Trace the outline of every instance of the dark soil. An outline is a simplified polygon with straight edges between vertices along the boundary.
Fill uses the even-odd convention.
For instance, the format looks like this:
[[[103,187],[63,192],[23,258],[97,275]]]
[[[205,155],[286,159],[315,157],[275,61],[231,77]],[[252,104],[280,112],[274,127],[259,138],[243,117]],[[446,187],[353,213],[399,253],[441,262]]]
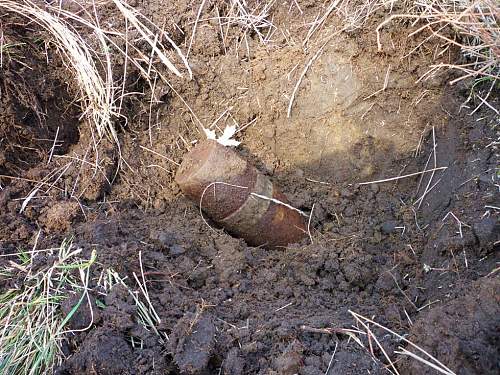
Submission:
[[[56,53],[48,64],[44,45],[38,34],[28,28],[24,29],[5,23],[1,30],[6,30],[2,37],[3,59],[0,71],[0,86],[2,115],[0,119],[0,174],[18,177],[26,177],[26,171],[41,164],[46,164],[52,149],[52,155],[62,155],[68,152],[69,147],[79,141],[78,122],[79,113],[76,105],[70,105],[72,96],[68,91],[68,86],[64,81],[67,76]],[[35,66],[37,73],[32,73]]]
[[[171,78],[171,83],[200,120],[196,119],[167,85],[159,81],[154,91],[140,78],[132,80],[130,90],[145,94],[126,103],[128,120],[119,127],[122,160],[113,142],[103,140],[96,144],[89,126],[70,101],[75,93],[62,82],[73,80],[53,55],[48,66],[40,46],[25,45],[17,51],[36,69],[30,71],[10,57],[0,71],[0,266],[18,249],[53,248],[70,236],[86,257],[96,249],[98,262],[92,267],[91,306],[83,303],[69,325],[72,329],[91,328],[67,338],[63,348],[67,359],[57,371],[61,374],[388,374],[388,360],[366,335],[358,335],[362,346],[339,329],[361,329],[349,311],[353,311],[392,329],[426,350],[457,374],[497,374],[499,369],[499,211],[498,150],[493,142],[499,138],[498,118],[485,106],[470,116],[474,103],[461,107],[468,94],[466,83],[449,88],[450,72],[416,83],[432,62],[434,46],[430,41],[409,58],[400,58],[422,41],[406,38],[410,26],[395,23],[383,36],[384,53],[377,52],[374,30],[383,14],[362,29],[335,36],[309,71],[296,97],[291,118],[286,115],[288,100],[302,69],[321,45],[320,35],[327,35],[338,21],[334,16],[312,41],[307,55],[300,46],[320,6],[314,1],[299,1],[303,14],[289,5],[272,7],[271,17],[277,28],[271,44],[263,45],[256,34],[235,24],[221,37],[218,21],[205,20],[230,11],[225,1],[207,1],[189,59],[194,71],[194,81]],[[236,136],[242,143],[238,150],[280,186],[294,206],[311,213],[311,239],[277,250],[249,247],[244,242],[206,224],[197,206],[183,197],[173,177],[183,156],[202,135],[198,121],[207,127],[230,108],[217,125],[253,123]],[[186,1],[136,0],[133,5],[169,31],[181,48],[187,48],[198,8]],[[103,272],[112,268],[138,291],[134,277],[143,271],[151,302],[161,322],[157,326],[159,335],[138,322],[138,305],[123,286],[118,285],[106,292],[101,284]],[[413,359],[393,352],[406,343],[371,325],[371,329],[402,374],[429,374],[438,373]],[[357,184],[412,173],[435,167],[431,151],[436,149],[436,166],[448,168],[431,173],[378,184]],[[67,314],[80,299],[72,294],[61,308]],[[21,211],[21,206],[38,181],[45,183]],[[16,42],[30,39],[28,27],[23,35],[12,32],[7,36]],[[13,287],[13,279],[0,279],[0,288]],[[103,16],[112,20],[116,15],[109,8]],[[492,92],[491,103],[498,106],[498,93]],[[49,158],[57,131],[58,140],[50,162]],[[383,87],[387,74],[387,89],[372,95]],[[431,189],[419,205],[427,186]]]

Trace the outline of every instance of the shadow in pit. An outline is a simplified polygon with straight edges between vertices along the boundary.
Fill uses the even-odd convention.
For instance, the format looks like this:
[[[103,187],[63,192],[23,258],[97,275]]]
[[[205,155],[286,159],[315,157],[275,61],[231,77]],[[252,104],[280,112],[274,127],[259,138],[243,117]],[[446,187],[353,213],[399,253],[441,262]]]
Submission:
[[[37,42],[33,36],[25,35],[3,35],[6,40],[17,41],[3,53],[3,65],[0,71],[0,175],[22,177],[25,171],[47,161],[50,155],[62,155],[66,153],[71,145],[76,144],[79,139],[78,125],[80,121],[81,113],[77,105],[73,103],[73,96],[69,92],[69,86],[64,82],[71,82],[70,73],[63,67],[57,67],[51,66],[57,63],[57,59],[52,60],[52,65],[48,65],[43,45]],[[0,186],[6,186],[11,181],[5,177],[0,177]]]

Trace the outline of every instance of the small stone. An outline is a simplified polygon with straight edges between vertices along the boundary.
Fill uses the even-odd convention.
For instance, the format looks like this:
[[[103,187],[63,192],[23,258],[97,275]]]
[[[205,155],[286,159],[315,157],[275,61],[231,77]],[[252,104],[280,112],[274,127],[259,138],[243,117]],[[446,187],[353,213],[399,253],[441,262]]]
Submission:
[[[304,358],[303,357],[303,349],[302,344],[298,341],[294,341],[289,344],[283,353],[276,360],[274,366],[278,373],[284,375],[292,375],[297,374],[303,365]]]
[[[381,227],[381,231],[386,234],[390,234],[394,232],[395,231],[398,224],[396,221],[394,221],[390,220],[392,221],[387,221],[382,224]]]
[[[335,223],[331,222],[328,222],[323,225],[323,231],[325,232],[329,232],[335,227]]]
[[[376,194],[380,191],[380,188],[378,184],[371,184],[370,187],[371,191]]]
[[[295,170],[295,174],[298,178],[302,178],[304,175],[304,171],[302,169],[298,168]]]
[[[500,225],[495,218],[489,217],[485,217],[480,221],[474,224],[473,227],[474,233],[477,238],[482,246],[486,246],[488,243],[492,242],[500,237]]]
[[[168,249],[170,254],[176,256],[180,255],[186,252],[186,250],[183,246],[175,244],[176,245],[169,246]]]
[[[171,232],[167,232],[163,231],[164,232],[159,232],[154,234],[152,237],[158,240],[163,246],[168,247],[172,246],[173,245],[177,242],[177,238],[175,234]]]

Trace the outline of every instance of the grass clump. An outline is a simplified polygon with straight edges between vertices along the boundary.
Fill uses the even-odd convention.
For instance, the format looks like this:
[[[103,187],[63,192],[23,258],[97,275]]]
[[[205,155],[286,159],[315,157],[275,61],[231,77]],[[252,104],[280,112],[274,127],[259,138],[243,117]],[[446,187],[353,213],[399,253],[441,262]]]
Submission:
[[[0,270],[1,277],[21,277],[20,285],[9,289],[0,295],[0,373],[7,375],[28,374],[32,375],[52,373],[53,369],[62,362],[61,342],[70,331],[65,329],[68,322],[79,307],[88,297],[88,289],[89,269],[95,260],[95,252],[88,261],[80,258],[81,249],[74,249],[70,241],[64,241],[58,249],[50,251],[46,254],[51,255],[46,263],[41,266],[36,266],[35,259],[40,252],[23,252],[18,255],[19,264],[11,261],[10,266]],[[81,299],[65,317],[60,310],[61,304],[69,293],[81,293]]]

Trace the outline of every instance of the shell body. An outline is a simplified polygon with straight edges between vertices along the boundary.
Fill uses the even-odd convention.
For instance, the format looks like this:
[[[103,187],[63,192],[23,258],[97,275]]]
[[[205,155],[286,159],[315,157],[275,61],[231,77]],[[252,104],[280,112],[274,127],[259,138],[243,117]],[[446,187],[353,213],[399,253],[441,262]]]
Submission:
[[[207,140],[200,143],[186,155],[176,175],[176,181],[185,195],[198,204],[207,215],[233,235],[243,238],[250,246],[258,246],[277,247],[300,241],[306,234],[306,226],[304,218],[296,211],[266,198],[271,198],[289,205],[287,198],[272,182],[269,178],[261,173],[252,165],[231,148],[223,146],[212,140]]]

